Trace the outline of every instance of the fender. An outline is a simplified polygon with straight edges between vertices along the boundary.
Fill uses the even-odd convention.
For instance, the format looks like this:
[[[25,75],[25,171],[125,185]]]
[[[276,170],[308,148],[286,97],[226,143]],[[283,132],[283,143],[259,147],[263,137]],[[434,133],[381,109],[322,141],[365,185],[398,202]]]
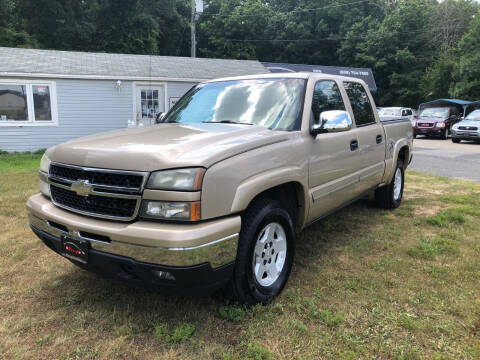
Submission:
[[[407,164],[405,164],[405,168],[408,164],[408,161],[410,154],[411,149],[410,148],[408,140],[406,138],[402,138],[395,143],[390,139],[388,140],[387,144],[385,166],[386,166],[383,181],[383,183],[388,184],[392,180],[395,166],[397,162],[399,153],[403,147],[407,147],[407,155],[406,153]]]
[[[302,228],[308,212],[310,203],[308,195],[307,174],[307,169],[293,166],[279,168],[273,169],[257,174],[242,181],[238,187],[235,194],[231,209],[231,213],[237,213],[245,210],[252,200],[261,193],[274,187],[284,184],[293,182],[299,184],[302,190],[299,196],[299,202],[301,202],[301,212],[299,215],[299,223]]]

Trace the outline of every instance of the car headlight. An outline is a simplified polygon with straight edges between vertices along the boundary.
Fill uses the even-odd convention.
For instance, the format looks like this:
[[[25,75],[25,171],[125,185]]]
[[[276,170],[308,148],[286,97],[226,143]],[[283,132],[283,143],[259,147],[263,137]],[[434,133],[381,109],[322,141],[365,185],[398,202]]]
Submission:
[[[183,191],[196,191],[201,190],[202,183],[205,170],[204,168],[186,168],[182,169],[166,170],[154,172],[149,177],[146,187],[149,189]]]
[[[51,161],[46,154],[44,154],[41,159],[40,165],[39,178],[39,189],[42,194],[48,197],[52,197],[51,196],[50,190],[48,182],[48,177],[49,169]]]
[[[144,218],[169,220],[190,221],[196,221],[200,220],[200,202],[180,202],[158,201],[154,201],[144,200],[142,203],[141,214],[140,216]]]
[[[445,127],[445,123],[443,122],[437,122],[436,125],[436,127],[443,128]]]
[[[458,125],[456,124],[455,123],[452,127],[452,130],[457,130],[458,129]]]

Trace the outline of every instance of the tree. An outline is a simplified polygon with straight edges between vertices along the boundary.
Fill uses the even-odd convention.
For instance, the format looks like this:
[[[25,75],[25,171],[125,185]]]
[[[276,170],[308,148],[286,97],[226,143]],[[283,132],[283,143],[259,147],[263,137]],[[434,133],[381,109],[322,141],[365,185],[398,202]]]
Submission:
[[[480,11],[479,11],[472,22],[469,30],[462,38],[459,43],[458,50],[459,58],[454,77],[456,81],[452,86],[451,94],[455,96],[473,100],[480,100]]]

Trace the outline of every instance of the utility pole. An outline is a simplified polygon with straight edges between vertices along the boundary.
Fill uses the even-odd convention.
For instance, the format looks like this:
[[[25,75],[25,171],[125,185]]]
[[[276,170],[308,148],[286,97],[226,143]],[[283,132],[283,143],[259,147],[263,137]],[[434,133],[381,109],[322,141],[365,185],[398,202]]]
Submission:
[[[195,0],[191,0],[191,57],[195,58],[196,56],[196,22],[195,18],[196,8]]]
[[[196,56],[196,23],[203,12],[203,0],[191,0],[191,57],[195,58]]]

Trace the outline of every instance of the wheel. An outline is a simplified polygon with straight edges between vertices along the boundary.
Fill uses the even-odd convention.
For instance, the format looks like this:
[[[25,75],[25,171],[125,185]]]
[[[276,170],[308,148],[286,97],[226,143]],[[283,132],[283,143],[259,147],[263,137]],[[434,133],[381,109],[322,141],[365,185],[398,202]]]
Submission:
[[[413,138],[416,139],[417,137],[416,133],[414,136],[413,134]]]
[[[453,143],[460,143],[461,141],[461,140],[457,138],[453,138],[451,139]]]
[[[375,194],[375,200],[379,206],[385,209],[393,209],[397,208],[400,204],[403,196],[404,182],[404,170],[403,161],[399,159],[396,166],[392,180],[389,184],[380,188],[376,189]]]
[[[235,267],[233,275],[225,290],[228,296],[246,304],[267,303],[280,293],[287,281],[292,267],[294,251],[294,226],[290,215],[277,201],[265,198],[253,202],[242,216],[242,223]]]

